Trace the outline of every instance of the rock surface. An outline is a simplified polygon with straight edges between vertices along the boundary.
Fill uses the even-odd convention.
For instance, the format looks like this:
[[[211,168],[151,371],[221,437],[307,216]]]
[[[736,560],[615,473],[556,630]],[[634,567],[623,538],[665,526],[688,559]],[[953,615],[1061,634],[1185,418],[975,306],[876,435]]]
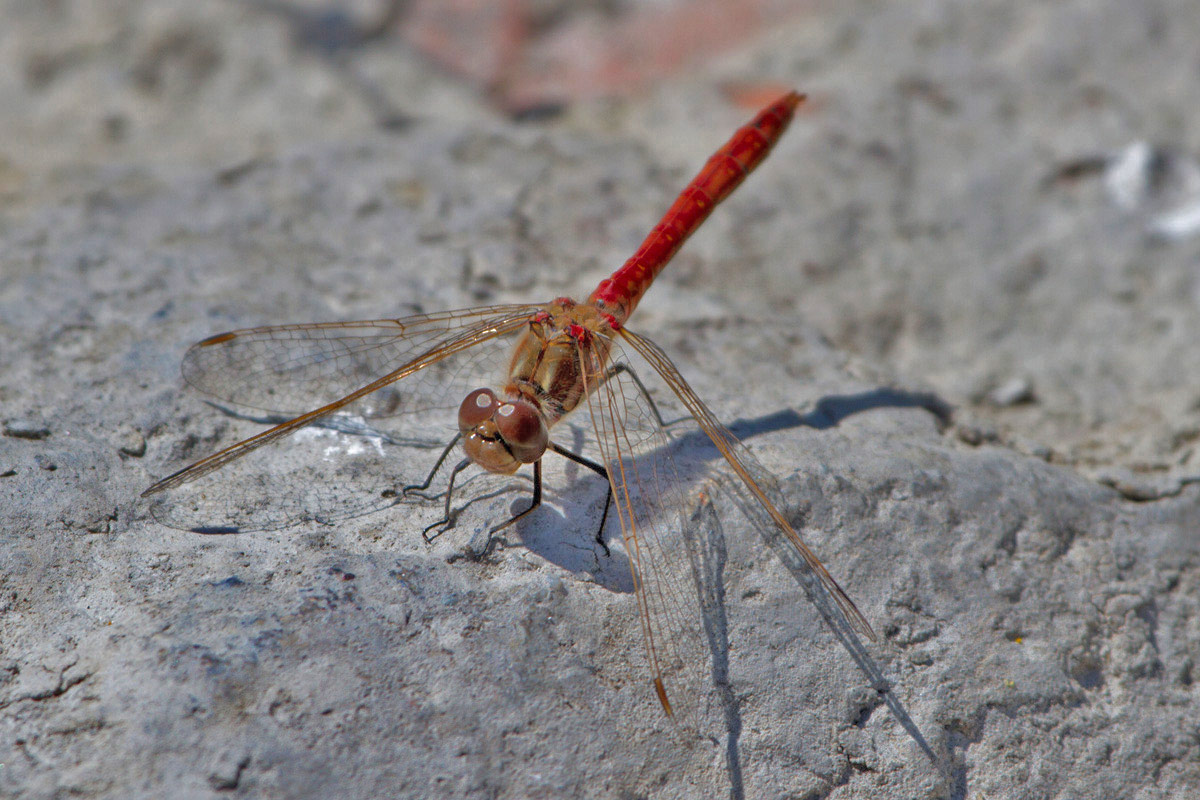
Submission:
[[[337,67],[298,46],[278,19],[234,3],[12,3],[0,10],[0,313],[0,795],[27,797],[637,797],[1188,798],[1200,795],[1200,378],[1200,233],[1187,224],[1200,195],[1199,17],[1188,0],[813,5],[812,15],[635,102],[588,106],[549,128],[506,124],[414,59],[377,45]],[[386,317],[426,310],[584,294],[628,254],[700,161],[749,115],[721,101],[716,82],[765,76],[811,92],[814,100],[758,174],[706,224],[640,306],[632,325],[666,348],[698,391],[779,477],[787,511],[884,640],[862,647],[830,630],[790,573],[754,533],[734,524],[712,533],[723,557],[730,711],[716,739],[693,739],[664,719],[645,676],[635,602],[588,527],[604,496],[583,476],[565,476],[507,546],[482,561],[459,558],[492,514],[517,506],[504,496],[429,545],[418,534],[438,508],[405,506],[343,522],[232,536],[203,536],[160,526],[136,496],[156,478],[262,427],[224,414],[181,389],[177,365],[187,345],[219,330],[270,323]],[[347,77],[346,63],[408,101],[412,124],[388,126]],[[349,458],[363,437],[321,430],[332,458]],[[300,443],[277,447],[278,465],[295,465]],[[211,492],[239,493],[216,476]]]

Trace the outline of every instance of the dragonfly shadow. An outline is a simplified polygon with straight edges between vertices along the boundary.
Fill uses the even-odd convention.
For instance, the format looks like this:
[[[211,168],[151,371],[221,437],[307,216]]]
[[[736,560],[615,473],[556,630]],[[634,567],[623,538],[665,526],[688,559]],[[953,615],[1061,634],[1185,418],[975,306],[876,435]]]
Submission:
[[[630,561],[619,545],[610,548],[617,522],[611,508],[604,527],[604,543],[597,539],[607,484],[592,473],[580,475],[568,467],[565,485],[569,490],[558,493],[553,486],[547,488],[548,497],[528,515],[533,486],[520,474],[484,494],[477,492],[451,511],[452,519],[457,520],[479,503],[504,495],[516,495],[507,506],[508,518],[520,518],[493,534],[489,532],[490,522],[480,526],[452,559],[475,561],[488,558],[498,545],[504,548],[521,547],[545,561],[577,576],[586,576],[613,593],[630,594],[636,590]],[[491,474],[474,467],[475,472],[460,482],[460,488],[487,481]],[[494,516],[477,508],[474,513],[477,520],[494,520]],[[436,501],[444,497],[444,491],[421,496]],[[590,493],[579,491],[579,481],[596,490]],[[447,535],[456,531],[453,525],[440,531],[437,536]]]
[[[931,762],[945,773],[949,766],[941,763],[907,710],[893,692],[879,665],[867,651],[861,639],[815,580],[810,569],[793,547],[785,542],[776,529],[768,526],[756,526],[765,542],[776,554],[802,587],[808,597],[883,703]],[[821,430],[832,428],[851,415],[881,408],[922,408],[934,416],[940,428],[950,424],[954,408],[935,393],[913,392],[885,387],[857,394],[825,397],[818,401],[812,410],[802,415],[790,409],[753,420],[739,420],[729,427],[735,434],[742,438],[796,426],[803,426]]]
[[[386,445],[434,449],[445,446],[445,440],[425,437],[405,436],[398,436],[374,426],[361,416],[345,413],[334,413],[310,423],[308,428],[329,430],[338,433],[377,440]],[[252,413],[209,399],[202,399],[203,403],[231,418],[266,426],[273,426],[290,421],[294,415],[268,413]]]
[[[683,528],[684,546],[691,566],[703,619],[705,640],[712,658],[712,680],[718,696],[723,719],[726,762],[731,785],[731,797],[741,800],[745,796],[739,747],[742,728],[739,700],[733,690],[729,675],[729,652],[728,619],[726,612],[724,574],[727,561],[727,547],[719,518],[707,495],[703,495]]]
[[[682,525],[683,543],[690,563],[703,622],[705,643],[711,655],[712,677],[722,711],[727,765],[735,797],[743,797],[740,757],[741,716],[739,700],[729,684],[730,651],[724,582],[727,553],[725,535],[711,497],[728,500],[746,516],[799,584],[880,699],[934,765],[939,761],[861,640],[792,546],[785,541],[773,523],[764,520],[761,506],[730,475],[715,476],[710,466],[725,461],[703,430],[691,429],[669,437],[664,446],[680,456],[674,459],[680,478],[690,485],[703,478],[706,488]],[[573,574],[586,576],[614,593],[631,594],[635,589],[630,560],[620,546],[615,515],[605,525],[606,541],[614,545],[606,556],[595,538],[605,486],[600,478],[567,465],[566,475],[569,488],[594,480],[594,492],[563,491],[554,495],[555,505],[546,504],[516,523],[510,535],[525,549]],[[936,395],[881,388],[856,394],[824,397],[804,414],[791,409],[732,422],[728,429],[741,440],[798,427],[827,430],[852,415],[882,408],[923,408],[936,417],[940,425],[948,424],[953,408]],[[378,437],[390,445],[433,447],[439,443],[391,437],[358,419],[334,417],[324,426],[351,435]],[[522,493],[510,503],[513,516],[528,508],[528,486],[477,494],[467,505],[516,489]],[[191,528],[205,534],[238,533],[238,527]],[[229,415],[269,423],[271,418],[255,418],[211,402]],[[404,502],[397,496],[361,513],[371,513]],[[635,460],[661,458],[652,451],[635,456]],[[578,437],[571,443],[578,449],[582,442]]]
[[[810,412],[801,415],[791,408],[752,420],[738,420],[729,426],[731,431],[741,439],[770,432],[797,427],[806,427],[818,430],[825,430],[835,427],[843,420],[853,415],[883,408],[921,408],[932,414],[937,420],[940,427],[949,424],[953,413],[953,407],[934,393],[914,392],[899,389],[882,387],[870,391],[848,395],[835,395],[821,398]]]
[[[730,684],[730,648],[724,582],[727,548],[723,527],[712,498],[720,498],[738,508],[785,565],[889,711],[936,766],[940,762],[900,700],[893,694],[881,668],[795,549],[785,540],[756,499],[748,495],[735,477],[714,475],[706,465],[725,461],[703,430],[693,429],[670,437],[665,446],[675,454],[689,454],[672,458],[684,482],[705,479],[704,487],[682,526],[683,545],[691,568],[712,667],[711,679],[720,705],[727,766],[734,798],[744,797],[740,752],[742,725],[740,703]],[[589,574],[597,583],[614,592],[633,593],[634,586],[629,558],[616,548],[606,557],[586,532],[597,513],[591,500],[576,500],[577,494],[565,491],[562,510],[546,506],[517,525],[521,543],[526,549],[574,574]],[[735,420],[728,428],[741,439],[797,427],[830,429],[852,415],[882,408],[923,408],[936,417],[940,426],[949,423],[953,408],[934,394],[882,388],[857,394],[824,397],[805,415],[789,409],[755,418]],[[633,460],[659,458],[657,451],[638,455]],[[526,500],[517,500],[512,507],[513,514],[523,510]],[[546,512],[557,514],[556,521],[547,521]],[[614,526],[611,521],[605,524],[610,536]]]
[[[635,589],[630,561],[626,554],[617,547],[609,546],[607,554],[595,537],[600,511],[592,505],[572,502],[561,510],[545,504],[526,521],[522,520],[517,526],[520,545],[533,554],[575,575],[585,575],[602,587],[617,594],[633,594]],[[515,513],[527,506],[527,500],[519,500],[512,505]],[[604,526],[610,535],[615,521],[608,521]]]
[[[899,699],[891,690],[891,685],[879,665],[867,650],[857,632],[851,628],[846,619],[815,580],[810,569],[796,551],[775,530],[760,527],[759,531],[764,541],[775,553],[805,591],[808,598],[865,677],[871,688],[930,761],[946,775],[950,766],[942,764]]]
[[[914,392],[889,388],[882,388],[857,394],[828,396],[819,400],[811,411],[802,414],[790,408],[751,419],[737,419],[727,425],[728,429],[738,439],[744,441],[756,436],[801,427],[824,430],[835,427],[843,420],[853,415],[883,408],[922,408],[934,416],[940,428],[949,424],[953,414],[953,407],[935,394]],[[706,433],[698,429],[690,429],[685,433],[671,438],[671,446],[681,448],[701,447],[709,449],[712,453],[703,460],[716,460],[721,457]]]
[[[707,493],[703,494],[683,528],[685,545],[691,562],[713,667],[712,679],[723,704],[727,765],[733,786],[732,797],[742,797],[739,743],[742,727],[739,702],[729,685],[729,646],[723,575],[727,551],[722,527]],[[726,474],[710,484],[714,493],[738,507],[792,575],[888,710],[935,766],[945,774],[948,766],[942,765],[907,710],[892,691],[883,671],[799,554],[767,516],[756,499],[747,495],[737,479]],[[751,419],[738,419],[728,426],[731,432],[740,439],[797,427],[808,427],[819,430],[832,428],[851,415],[881,408],[923,408],[934,416],[940,427],[950,423],[953,407],[935,394],[882,388],[857,394],[824,397],[805,415],[789,409]],[[704,450],[701,461],[719,461],[722,457],[703,431],[692,430],[671,440],[670,447]],[[696,464],[691,458],[682,463]]]

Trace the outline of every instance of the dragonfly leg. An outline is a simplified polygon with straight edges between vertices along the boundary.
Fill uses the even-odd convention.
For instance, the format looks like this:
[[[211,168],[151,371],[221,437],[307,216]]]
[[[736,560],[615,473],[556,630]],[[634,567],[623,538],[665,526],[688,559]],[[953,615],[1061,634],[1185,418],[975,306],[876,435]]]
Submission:
[[[504,522],[492,527],[488,530],[486,542],[482,548],[469,547],[464,553],[454,555],[447,560],[451,563],[461,559],[473,561],[481,561],[491,554],[498,542],[505,542],[497,534],[501,531],[527,515],[540,505],[542,500],[541,461],[534,462],[534,488],[532,501],[529,507],[513,516]],[[456,474],[461,465],[456,468]]]
[[[534,475],[533,480],[533,497],[529,507],[513,516],[504,522],[492,527],[488,532],[489,538],[487,552],[492,549],[495,534],[510,526],[530,513],[542,503],[542,489],[541,460],[533,462]]]
[[[407,496],[411,493],[417,494],[428,499],[429,496],[421,494],[430,487],[435,476],[449,455],[461,438],[461,433],[454,436],[445,448],[437,460],[429,473],[423,483],[406,485],[402,490],[402,495]]]
[[[604,528],[613,498],[612,487],[607,469],[603,466],[580,455],[572,452],[551,441],[548,448],[560,455],[595,472],[605,479],[607,489],[605,505],[595,538],[597,542],[603,549],[606,557],[611,554],[609,549],[603,538]]]
[[[421,534],[428,544],[435,538],[453,526],[453,516],[451,512],[451,505],[455,480],[459,474],[473,463],[470,459],[464,458],[451,471],[445,494],[444,514],[443,518],[424,528]],[[429,531],[438,527],[438,533],[430,537]],[[429,484],[427,479],[426,486]]]

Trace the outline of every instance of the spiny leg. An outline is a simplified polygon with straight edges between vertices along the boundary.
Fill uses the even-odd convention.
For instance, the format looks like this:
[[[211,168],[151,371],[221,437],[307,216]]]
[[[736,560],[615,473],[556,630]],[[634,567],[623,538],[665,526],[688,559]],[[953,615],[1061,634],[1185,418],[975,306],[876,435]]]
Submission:
[[[507,520],[489,529],[487,541],[483,550],[476,555],[471,555],[470,559],[483,558],[490,554],[494,548],[497,540],[496,534],[527,515],[542,503],[542,490],[541,461],[534,462],[533,495],[530,506]],[[423,529],[423,536],[427,542],[431,542],[434,538],[452,527],[455,516],[451,510],[455,483],[458,475],[474,463],[468,458],[464,458],[451,471],[445,492],[444,513],[442,518]],[[435,528],[440,528],[435,536],[429,536],[429,531]],[[468,506],[475,501],[468,501]]]
[[[605,504],[600,523],[595,536],[596,541],[603,549],[606,557],[612,554],[603,539],[604,528],[613,498],[612,486],[607,469],[603,466],[580,455],[567,450],[552,441],[549,445],[549,449],[573,462],[585,467],[599,474],[605,481],[607,487]]]
[[[427,543],[432,542],[434,538],[449,529],[453,520],[451,512],[451,505],[455,480],[459,474],[473,463],[470,459],[464,458],[452,469],[445,493],[444,514],[443,518],[427,526],[423,530],[422,535]],[[431,537],[428,532],[435,528],[439,528],[438,533]],[[433,475],[432,473],[426,483],[426,488]],[[442,458],[446,457],[444,453]]]
[[[422,493],[429,488],[435,476],[449,455],[461,438],[462,434],[457,432],[444,449],[425,479],[424,483],[406,485],[402,490],[402,495],[407,496],[411,493],[415,493],[428,499],[433,499]],[[461,465],[456,469],[461,471]]]
[[[510,526],[536,509],[542,503],[542,485],[541,460],[533,462],[533,497],[529,507],[513,516],[504,522],[492,527],[488,533],[489,539],[487,551],[491,549],[494,535],[500,531]]]
[[[470,547],[465,553],[450,557],[451,562],[464,558],[473,561],[478,561],[487,557],[494,549],[497,542],[502,540],[495,534],[511,525],[531,512],[541,504],[542,497],[541,482],[541,460],[534,462],[534,489],[532,501],[529,507],[504,522],[492,527],[488,532],[486,542],[482,550],[473,551]]]

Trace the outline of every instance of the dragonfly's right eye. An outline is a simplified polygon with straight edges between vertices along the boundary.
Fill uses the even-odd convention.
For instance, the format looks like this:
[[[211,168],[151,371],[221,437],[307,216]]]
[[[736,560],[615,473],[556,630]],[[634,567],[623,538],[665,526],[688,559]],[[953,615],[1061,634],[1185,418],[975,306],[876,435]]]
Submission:
[[[459,411],[459,429],[465,433],[472,430],[492,417],[498,405],[498,401],[493,391],[486,388],[481,388],[473,391],[464,398]]]
[[[541,416],[528,401],[518,401],[503,404],[497,410],[495,421],[498,432],[511,451],[514,458],[523,463],[533,463],[541,458],[548,446],[548,432]]]

